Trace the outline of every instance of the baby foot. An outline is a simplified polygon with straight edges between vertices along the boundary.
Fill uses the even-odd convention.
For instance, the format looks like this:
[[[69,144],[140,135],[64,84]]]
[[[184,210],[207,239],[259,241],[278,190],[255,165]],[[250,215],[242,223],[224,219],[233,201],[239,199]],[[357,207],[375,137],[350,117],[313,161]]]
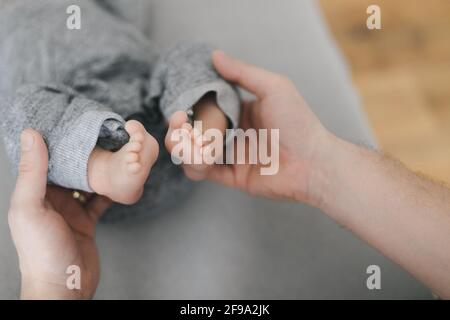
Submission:
[[[130,120],[125,124],[125,129],[130,136],[129,142],[116,152],[112,152],[96,147],[91,154],[88,165],[88,177],[91,188],[98,194],[106,196],[116,202],[124,204],[132,204],[138,201],[142,194],[144,184],[148,177],[151,167],[155,162],[159,152],[158,142],[148,133],[140,122],[134,120]]]
[[[182,166],[185,173],[191,180],[201,180],[205,179],[209,171],[214,166],[206,161],[206,148],[209,143],[203,136],[201,132],[195,128],[192,127],[185,112],[179,111],[172,115],[169,122],[169,129],[165,141],[167,150],[171,153],[176,150],[175,146],[182,142],[182,156],[180,159],[183,165]],[[177,130],[181,130],[179,131],[187,136],[180,141],[174,140],[173,133]],[[218,153],[216,157],[221,156]]]

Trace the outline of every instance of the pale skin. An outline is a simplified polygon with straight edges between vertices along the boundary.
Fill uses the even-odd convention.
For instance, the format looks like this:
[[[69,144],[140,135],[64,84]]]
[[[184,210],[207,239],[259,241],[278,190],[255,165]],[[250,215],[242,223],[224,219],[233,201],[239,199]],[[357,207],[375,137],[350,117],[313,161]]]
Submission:
[[[260,196],[302,202],[320,208],[328,215],[407,270],[426,285],[435,293],[444,298],[450,298],[450,191],[445,186],[414,174],[396,162],[374,152],[341,140],[325,129],[304,101],[294,86],[287,78],[234,59],[221,52],[214,52],[213,59],[216,69],[222,76],[254,94],[257,99],[244,103],[241,124],[242,128],[269,129],[280,129],[280,170],[275,176],[260,176],[258,165],[215,165],[204,168],[202,175],[193,178],[204,178]],[[59,224],[54,227],[61,232],[45,233],[40,229],[32,234],[19,231],[34,227],[27,217],[47,211],[43,205],[46,171],[45,160],[34,160],[19,177],[10,212],[11,229],[19,255],[23,280],[33,278],[26,274],[26,262],[46,266],[39,256],[30,256],[28,247],[55,253],[57,258],[64,246],[54,241],[46,241],[48,247],[31,247],[42,240],[68,233],[62,215],[57,213]],[[32,181],[39,185],[39,197],[31,196]],[[184,125],[182,114],[174,115],[175,125]],[[45,299],[46,288],[34,285],[42,290],[33,292]],[[45,154],[31,150],[28,157],[41,157]],[[95,271],[95,264],[86,266]],[[69,248],[76,240],[67,242]],[[95,287],[96,281],[87,287]],[[26,175],[35,179],[26,179]]]
[[[152,166],[156,161],[159,151],[159,147],[157,141],[147,132],[142,124],[134,120],[130,120],[125,124],[125,128],[130,137],[129,142],[122,147],[119,151],[115,152],[108,151],[97,147],[91,153],[88,163],[88,178],[89,184],[95,193],[105,196],[116,202],[124,204],[132,204],[139,200],[142,194],[144,184],[148,177]]]
[[[27,129],[22,134],[21,141],[22,151],[16,187],[11,199],[11,203],[8,218],[12,237],[18,253],[21,276],[21,299],[88,299],[92,297],[97,286],[100,272],[98,254],[94,241],[95,225],[102,214],[111,203],[109,199],[100,196],[85,194],[88,201],[84,206],[74,199],[71,191],[52,186],[47,186],[48,155],[46,146],[40,134],[33,130]],[[66,289],[67,269],[71,265],[78,265],[81,270],[81,290],[70,290]]]
[[[165,140],[165,145],[168,151],[171,152],[175,145],[180,142],[172,139],[172,133],[178,129],[183,129],[187,131],[190,136],[191,153],[197,153],[203,158],[203,148],[212,142],[202,136],[209,129],[217,129],[224,135],[228,125],[228,121],[226,116],[217,105],[214,94],[208,94],[199,101],[193,109],[194,111],[194,121],[201,121],[202,125],[202,132],[197,132],[188,121],[188,117],[186,112],[180,111],[173,114],[169,122],[169,128]],[[202,164],[183,164],[182,167],[186,176],[195,181],[205,179],[212,166],[204,163]],[[218,153],[215,157],[220,157],[222,153]]]
[[[134,120],[130,120],[125,124],[125,128],[130,137],[129,142],[116,152],[107,151],[97,146],[91,154],[88,163],[88,178],[89,184],[95,193],[105,196],[116,202],[129,205],[133,204],[140,199],[143,191],[143,187],[145,182],[148,178],[151,168],[157,159],[159,151],[159,147],[157,141],[147,132],[142,124]],[[217,105],[213,94],[206,94],[194,107],[194,120],[202,121],[204,129],[215,128],[224,133],[227,125],[227,119],[225,115]],[[171,127],[181,125],[188,126],[186,114],[183,112],[178,112],[170,123]],[[200,178],[204,177],[207,167],[200,167],[192,168],[197,174],[201,174]],[[181,114],[183,115],[181,121],[176,118]],[[193,131],[191,126],[188,131]],[[193,139],[191,144],[194,145]]]
[[[21,138],[22,152],[15,192],[13,193],[9,214],[9,225],[18,254],[22,278],[21,289],[21,299],[88,299],[93,297],[100,275],[98,254],[94,239],[96,223],[113,200],[124,203],[132,203],[139,199],[142,193],[143,185],[158,154],[158,144],[139,122],[131,120],[127,122],[125,127],[130,136],[130,141],[116,153],[97,148],[93,150],[88,165],[90,184],[98,194],[81,193],[87,200],[87,204],[82,204],[73,198],[72,191],[53,186],[47,186],[48,154],[46,146],[40,134],[32,129],[24,130]],[[204,121],[206,128],[217,127],[225,130],[226,118],[211,96],[207,96],[195,106],[196,119]],[[70,290],[66,287],[67,269],[71,265],[79,266],[81,270],[81,290]]]
[[[377,153],[342,140],[325,129],[311,111],[291,82],[284,77],[231,58],[220,52],[216,52],[213,58],[215,66],[220,74],[256,95],[256,100],[248,104],[244,110],[242,126],[256,128],[280,128],[280,172],[273,177],[257,175],[256,166],[217,166],[210,171],[208,178],[228,186],[238,188],[257,195],[303,202],[320,208],[329,216],[408,271],[442,298],[450,298],[450,190],[441,184],[415,174],[397,162]]]

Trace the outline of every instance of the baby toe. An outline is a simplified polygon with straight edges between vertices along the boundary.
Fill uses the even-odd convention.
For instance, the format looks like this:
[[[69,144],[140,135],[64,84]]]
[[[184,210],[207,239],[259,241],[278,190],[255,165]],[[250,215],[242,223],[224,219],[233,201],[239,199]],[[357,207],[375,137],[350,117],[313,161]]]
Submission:
[[[169,127],[174,129],[179,128],[185,123],[189,120],[188,119],[186,112],[182,111],[176,111],[171,117],[169,123]]]
[[[144,127],[139,121],[133,120],[128,120],[125,125],[125,129],[131,137],[132,136],[136,134],[141,133],[146,131]]]
[[[142,149],[142,143],[137,141],[130,141],[127,145],[127,152],[140,152]]]
[[[138,131],[136,132],[130,136],[130,141],[143,142],[144,142],[145,138],[145,133],[140,131]]]
[[[139,154],[134,152],[129,152],[131,153],[127,153],[125,157],[127,163],[131,164],[131,163],[135,162],[139,162]]]
[[[131,163],[127,165],[127,168],[130,173],[137,173],[141,170],[142,166],[139,162],[133,162],[135,163]]]

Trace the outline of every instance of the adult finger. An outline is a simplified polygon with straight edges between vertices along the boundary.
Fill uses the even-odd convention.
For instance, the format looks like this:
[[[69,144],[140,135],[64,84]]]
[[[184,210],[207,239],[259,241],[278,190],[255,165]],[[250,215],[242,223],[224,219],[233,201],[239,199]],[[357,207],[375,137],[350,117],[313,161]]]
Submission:
[[[47,183],[48,159],[48,151],[45,143],[42,137],[37,131],[30,129],[25,129],[21,135],[21,154],[15,190],[13,193],[11,201],[13,205],[18,206],[26,205],[35,207],[43,205],[46,193]],[[33,210],[37,212],[39,210]]]
[[[218,50],[214,52],[212,57],[213,63],[217,71],[226,79],[236,83],[245,89],[256,95],[258,98],[262,98],[277,89],[277,84],[283,77],[277,74],[255,66],[231,57],[221,51]]]

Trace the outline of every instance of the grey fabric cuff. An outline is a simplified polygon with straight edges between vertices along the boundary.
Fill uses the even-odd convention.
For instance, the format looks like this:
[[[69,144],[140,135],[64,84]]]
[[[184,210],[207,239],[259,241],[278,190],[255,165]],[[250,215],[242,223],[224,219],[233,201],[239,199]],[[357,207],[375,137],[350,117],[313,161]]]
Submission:
[[[49,160],[49,180],[58,185],[83,191],[89,192],[93,192],[88,182],[88,161],[91,153],[96,145],[100,130],[104,122],[109,119],[114,119],[123,123],[124,121],[120,116],[112,112],[92,110],[84,113],[67,129],[67,133],[54,149]]]
[[[216,93],[217,104],[229,119],[233,129],[238,128],[239,124],[240,108],[240,103],[238,93],[229,85],[223,81],[217,81],[204,84],[189,90],[180,95],[173,103],[163,110],[164,115],[168,120],[172,114],[177,111],[187,111],[193,107],[200,99],[208,93],[212,92]],[[232,137],[233,136],[227,137],[226,143],[228,143]]]
[[[239,112],[240,108],[238,95],[228,84],[222,81],[217,81],[204,84],[189,90],[180,95],[173,103],[163,110],[165,117],[168,118],[176,111],[185,111],[191,108],[204,96],[208,93],[212,92],[216,93],[217,101],[218,105],[230,120],[233,128],[237,128],[239,120]]]
[[[193,107],[200,99],[208,93],[214,92],[219,106],[229,119],[233,128],[238,127],[240,111],[239,95],[235,88],[217,74],[212,62],[212,58],[213,47],[207,44],[201,43],[179,43],[161,56],[158,62],[154,67],[149,85],[148,105],[150,109],[158,106],[165,118],[169,119],[172,114],[177,111],[187,111]]]

